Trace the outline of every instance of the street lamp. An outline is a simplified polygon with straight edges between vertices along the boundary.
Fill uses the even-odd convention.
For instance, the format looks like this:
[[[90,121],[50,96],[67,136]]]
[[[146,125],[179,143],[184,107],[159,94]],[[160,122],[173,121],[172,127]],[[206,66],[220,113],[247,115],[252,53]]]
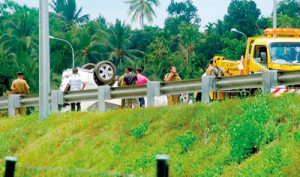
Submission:
[[[241,34],[245,37],[246,41],[247,44],[247,36],[242,32],[241,32],[234,28],[232,28],[231,31],[232,32],[240,33]]]
[[[71,47],[72,53],[72,68],[76,67],[74,66],[75,64],[74,63],[74,59],[75,55],[74,54],[74,50],[71,44],[71,43],[66,40],[58,38],[51,36],[48,37],[51,39],[53,39],[65,42]]]

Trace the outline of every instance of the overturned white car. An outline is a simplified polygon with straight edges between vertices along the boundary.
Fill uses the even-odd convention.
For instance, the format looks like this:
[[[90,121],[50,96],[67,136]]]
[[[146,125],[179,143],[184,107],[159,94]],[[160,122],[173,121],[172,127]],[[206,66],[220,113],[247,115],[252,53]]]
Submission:
[[[116,68],[112,62],[106,61],[102,61],[96,64],[90,63],[84,65],[80,68],[78,68],[78,72],[82,79],[82,80],[86,85],[84,90],[96,89],[100,86],[105,85],[109,85],[113,87],[117,87],[117,83]],[[67,85],[69,77],[72,75],[72,69],[68,69],[62,72],[62,81],[60,86],[60,90],[64,91]],[[97,101],[85,101],[81,103],[81,111],[95,110],[97,107]],[[119,108],[121,105],[121,99],[106,100],[107,107],[111,109]],[[155,106],[167,106],[167,100],[166,96],[160,96],[155,98]],[[190,103],[190,98],[188,94],[180,94],[180,101],[184,103]],[[70,107],[67,103],[67,105],[63,107],[62,112],[70,111]],[[145,97],[146,105],[147,107],[147,102]]]

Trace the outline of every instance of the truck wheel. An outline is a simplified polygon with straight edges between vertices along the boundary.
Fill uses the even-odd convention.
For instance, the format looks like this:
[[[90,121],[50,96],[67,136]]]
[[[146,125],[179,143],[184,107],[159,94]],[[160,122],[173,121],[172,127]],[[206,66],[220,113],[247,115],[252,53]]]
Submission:
[[[97,63],[94,69],[94,73],[96,77],[98,80],[99,81],[104,84],[111,84],[109,83],[114,82],[116,75],[116,69],[114,65],[111,62],[107,61],[102,61],[98,63]]]
[[[95,65],[94,63],[88,63],[86,64],[85,64],[80,68],[85,69],[89,70],[94,69]]]

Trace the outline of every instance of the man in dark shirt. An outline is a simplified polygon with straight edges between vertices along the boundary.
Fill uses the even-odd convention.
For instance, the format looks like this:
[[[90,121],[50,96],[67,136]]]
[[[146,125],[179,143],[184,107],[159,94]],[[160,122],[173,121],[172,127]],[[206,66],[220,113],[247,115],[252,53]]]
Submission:
[[[124,78],[123,82],[123,86],[130,86],[135,85],[137,80],[137,76],[133,71],[132,67],[128,66],[130,67],[127,67],[127,71],[128,73]],[[125,102],[125,107],[129,108],[136,107],[137,107],[138,103],[136,98],[129,98],[131,99],[126,99]]]
[[[128,74],[126,75],[125,76],[123,82],[123,86],[128,86],[135,85],[135,84],[137,80],[137,76],[134,72],[133,74],[133,70],[132,67],[128,66],[130,67],[127,67]]]

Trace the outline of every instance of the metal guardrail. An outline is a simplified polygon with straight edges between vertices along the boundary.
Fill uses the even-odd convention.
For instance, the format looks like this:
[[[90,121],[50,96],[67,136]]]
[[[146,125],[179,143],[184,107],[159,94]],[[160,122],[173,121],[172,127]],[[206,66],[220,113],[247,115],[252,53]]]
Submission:
[[[259,74],[244,75],[240,75],[236,76],[226,77],[216,78],[216,89],[221,91],[237,89],[256,88],[257,88],[261,87],[263,79],[262,78],[262,73],[257,73]]]
[[[278,72],[273,70],[255,74],[226,77],[205,76],[200,79],[187,80],[172,82],[165,82],[161,83],[156,81],[150,81],[147,85],[139,86],[117,87],[101,86],[97,89],[91,90],[75,91],[64,93],[61,91],[52,91],[51,95],[49,95],[49,101],[51,104],[51,109],[54,113],[58,111],[58,105],[68,102],[95,101],[98,101],[98,111],[105,111],[105,100],[114,99],[123,99],[130,98],[147,97],[147,106],[154,106],[154,96],[187,93],[202,92],[202,101],[205,102],[209,101],[209,91],[226,91],[251,88],[262,88],[264,94],[270,93],[271,88],[277,85],[300,85],[300,71],[284,72]],[[39,96],[37,95],[24,96],[16,95],[10,95],[5,97],[0,97],[0,109],[9,109],[9,116],[14,116],[14,108],[17,108],[21,106],[38,106],[39,102]]]
[[[8,108],[8,96],[3,96],[5,97],[1,97],[0,100],[0,109],[4,109]]]

